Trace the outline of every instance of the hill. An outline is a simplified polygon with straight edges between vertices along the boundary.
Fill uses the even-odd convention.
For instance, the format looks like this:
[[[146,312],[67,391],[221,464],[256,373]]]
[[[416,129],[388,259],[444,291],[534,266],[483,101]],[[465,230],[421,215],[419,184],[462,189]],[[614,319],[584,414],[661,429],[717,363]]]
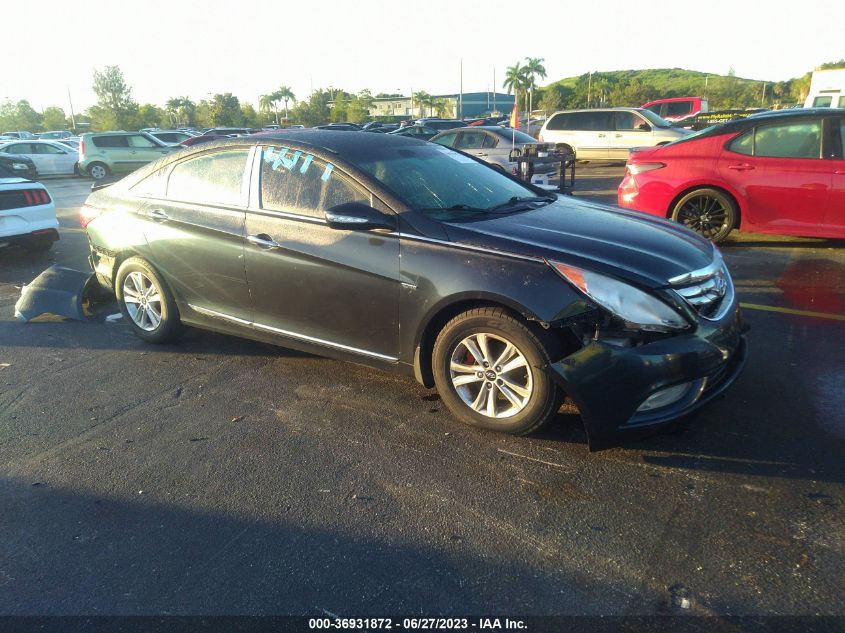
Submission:
[[[663,69],[625,70],[594,73],[561,79],[542,88],[537,100],[540,107],[546,109],[610,106],[639,106],[652,99],[682,96],[707,96],[711,109],[761,107],[770,107],[775,104],[789,105],[801,102],[809,85],[809,73],[800,78],[777,82],[770,82],[736,77],[731,70],[727,76],[677,68]]]

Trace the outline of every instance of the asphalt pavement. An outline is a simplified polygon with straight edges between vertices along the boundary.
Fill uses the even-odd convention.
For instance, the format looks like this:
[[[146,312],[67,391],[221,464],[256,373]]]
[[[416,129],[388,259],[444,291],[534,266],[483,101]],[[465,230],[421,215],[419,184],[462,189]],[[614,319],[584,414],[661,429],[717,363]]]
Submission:
[[[517,438],[477,430],[452,420],[436,394],[407,378],[254,342],[193,330],[178,345],[148,346],[132,335],[125,323],[47,320],[23,325],[12,317],[20,286],[54,263],[85,269],[87,243],[75,217],[91,183],[78,177],[45,181],[59,208],[61,241],[46,255],[0,248],[0,615],[286,614],[351,616],[388,614],[653,615],[845,615],[845,362],[845,251],[841,242],[743,235],[723,247],[751,328],[747,369],[727,395],[672,431],[620,448],[589,454],[577,414],[565,413],[539,435]],[[578,167],[578,194],[613,203],[621,167],[589,164]]]

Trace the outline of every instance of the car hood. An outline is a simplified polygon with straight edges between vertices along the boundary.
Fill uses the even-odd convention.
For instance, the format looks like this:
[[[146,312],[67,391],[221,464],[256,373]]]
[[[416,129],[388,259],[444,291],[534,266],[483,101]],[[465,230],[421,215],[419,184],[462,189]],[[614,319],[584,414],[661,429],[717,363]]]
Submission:
[[[666,286],[669,279],[710,265],[714,258],[714,245],[679,224],[641,213],[561,196],[556,202],[534,210],[466,222],[445,223],[447,234],[452,241],[489,249],[559,261],[625,279],[652,288]]]

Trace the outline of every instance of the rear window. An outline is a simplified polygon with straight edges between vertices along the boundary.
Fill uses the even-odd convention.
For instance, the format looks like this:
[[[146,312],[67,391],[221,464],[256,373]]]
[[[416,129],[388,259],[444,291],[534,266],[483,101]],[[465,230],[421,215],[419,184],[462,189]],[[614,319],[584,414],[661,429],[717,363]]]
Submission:
[[[123,135],[118,136],[96,136],[92,137],[92,141],[95,146],[99,148],[114,148],[129,147],[128,137]]]

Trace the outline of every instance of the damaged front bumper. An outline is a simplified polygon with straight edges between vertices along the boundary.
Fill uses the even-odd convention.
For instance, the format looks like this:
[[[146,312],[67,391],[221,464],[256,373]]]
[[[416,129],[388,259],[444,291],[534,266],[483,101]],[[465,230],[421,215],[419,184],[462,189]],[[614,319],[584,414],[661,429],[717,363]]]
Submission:
[[[719,322],[702,321],[695,332],[663,339],[635,347],[623,347],[600,339],[594,340],[576,352],[551,365],[554,378],[578,406],[586,429],[591,451],[606,448],[650,434],[656,429],[691,413],[721,394],[736,380],[745,365],[747,353],[739,307],[737,305]],[[648,402],[658,401],[665,394],[671,399],[663,406],[649,407]]]

